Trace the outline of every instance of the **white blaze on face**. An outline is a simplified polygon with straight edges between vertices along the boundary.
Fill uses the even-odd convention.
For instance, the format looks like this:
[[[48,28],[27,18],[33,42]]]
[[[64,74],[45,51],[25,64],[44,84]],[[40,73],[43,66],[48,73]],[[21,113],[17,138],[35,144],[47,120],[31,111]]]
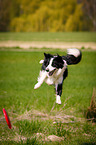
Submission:
[[[54,58],[51,58],[49,65],[46,67],[46,70],[49,70],[50,73],[52,71],[56,68],[52,66],[52,63]]]
[[[67,62],[64,60],[63,59],[64,63],[64,67],[66,68],[67,66]]]

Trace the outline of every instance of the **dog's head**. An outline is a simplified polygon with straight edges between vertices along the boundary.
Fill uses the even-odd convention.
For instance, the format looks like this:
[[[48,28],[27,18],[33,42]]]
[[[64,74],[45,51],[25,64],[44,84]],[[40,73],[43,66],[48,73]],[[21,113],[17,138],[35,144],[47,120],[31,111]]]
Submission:
[[[43,62],[42,69],[47,71],[50,77],[51,76],[52,76],[56,70],[60,69],[61,67],[61,70],[64,66],[64,62],[61,56],[57,55],[54,56],[54,55],[44,53],[45,58],[43,58],[45,59],[41,61]]]

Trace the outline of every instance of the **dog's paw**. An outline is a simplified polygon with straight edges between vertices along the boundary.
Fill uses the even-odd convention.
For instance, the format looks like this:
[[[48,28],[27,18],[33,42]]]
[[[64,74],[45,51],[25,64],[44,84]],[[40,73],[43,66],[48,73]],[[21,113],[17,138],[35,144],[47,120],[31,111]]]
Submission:
[[[56,103],[61,104],[61,100],[59,95],[57,95],[56,98]]]
[[[38,83],[34,86],[34,89],[36,89],[40,87],[42,85]]]
[[[38,63],[43,64],[44,60],[40,60],[40,62]]]

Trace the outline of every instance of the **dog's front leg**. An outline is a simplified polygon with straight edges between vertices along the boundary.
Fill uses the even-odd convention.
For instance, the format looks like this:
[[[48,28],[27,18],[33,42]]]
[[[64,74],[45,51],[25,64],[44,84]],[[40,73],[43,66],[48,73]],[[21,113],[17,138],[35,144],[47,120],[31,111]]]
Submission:
[[[56,93],[56,103],[61,104],[61,100],[62,88],[62,84],[57,84],[55,85]]]
[[[41,71],[40,71],[38,79],[38,83],[34,86],[34,90],[35,89],[39,88],[46,78],[47,76],[47,72],[43,70]]]

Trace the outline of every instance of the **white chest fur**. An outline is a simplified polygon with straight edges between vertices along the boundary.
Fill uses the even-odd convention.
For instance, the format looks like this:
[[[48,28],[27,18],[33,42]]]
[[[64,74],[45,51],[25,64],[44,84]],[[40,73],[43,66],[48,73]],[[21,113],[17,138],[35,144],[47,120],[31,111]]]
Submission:
[[[45,78],[45,82],[49,85],[55,84],[59,84],[62,83],[63,79],[63,74],[66,68],[67,67],[64,67],[61,69],[56,70],[52,76],[47,75],[46,80]]]

